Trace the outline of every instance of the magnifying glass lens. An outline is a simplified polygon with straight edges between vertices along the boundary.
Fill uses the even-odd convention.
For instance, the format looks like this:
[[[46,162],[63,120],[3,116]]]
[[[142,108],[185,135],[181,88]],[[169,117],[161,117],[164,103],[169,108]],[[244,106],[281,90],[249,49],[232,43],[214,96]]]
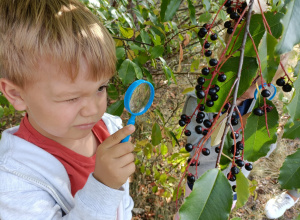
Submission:
[[[138,113],[142,112],[145,108],[150,98],[150,92],[151,94],[150,87],[147,83],[143,83],[138,86],[137,86],[131,96],[129,104],[130,110],[133,113]]]

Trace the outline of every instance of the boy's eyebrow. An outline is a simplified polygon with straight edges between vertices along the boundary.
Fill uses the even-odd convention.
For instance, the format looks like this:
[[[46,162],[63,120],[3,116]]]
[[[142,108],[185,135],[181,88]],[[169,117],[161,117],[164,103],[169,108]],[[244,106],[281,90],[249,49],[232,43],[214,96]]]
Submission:
[[[72,92],[66,91],[66,92],[64,91],[62,92],[54,95],[58,98],[62,98],[74,96],[78,95],[83,91],[76,91]],[[100,88],[102,86],[108,84],[109,80],[108,80],[104,82],[99,85]]]

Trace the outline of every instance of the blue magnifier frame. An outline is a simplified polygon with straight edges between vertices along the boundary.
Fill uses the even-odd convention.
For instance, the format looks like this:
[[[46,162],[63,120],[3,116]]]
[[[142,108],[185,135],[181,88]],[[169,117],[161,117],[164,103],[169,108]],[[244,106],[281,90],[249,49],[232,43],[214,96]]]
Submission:
[[[125,108],[131,115],[127,123],[127,125],[131,124],[134,125],[135,123],[135,117],[143,114],[150,108],[153,102],[155,93],[153,85],[149,82],[144,80],[137,80],[130,85],[125,94],[124,100],[124,104]],[[142,111],[135,113],[132,112],[130,108],[130,101],[134,91],[140,85],[142,84],[145,83],[149,85],[150,91],[150,97],[146,105]],[[126,142],[128,142],[130,135],[129,135],[121,141],[121,143]]]
[[[268,88],[272,88],[274,90],[273,94],[269,97],[266,99],[271,100],[275,97],[277,91],[276,87],[272,84],[271,83],[269,87],[267,83],[264,83],[264,86]],[[257,88],[254,93],[254,97],[256,101],[258,93],[258,92]],[[262,85],[259,85],[259,90],[263,89],[262,88]]]

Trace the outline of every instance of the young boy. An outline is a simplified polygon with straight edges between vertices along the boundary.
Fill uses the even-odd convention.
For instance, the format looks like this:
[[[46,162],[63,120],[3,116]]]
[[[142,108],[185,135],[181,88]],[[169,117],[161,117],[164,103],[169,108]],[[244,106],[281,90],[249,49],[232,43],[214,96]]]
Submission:
[[[0,220],[31,219],[75,219],[130,220],[133,202],[129,194],[128,178],[135,170],[133,148],[131,143],[120,143],[121,140],[134,131],[134,126],[121,127],[121,119],[105,113],[107,105],[106,86],[115,71],[115,46],[112,37],[99,21],[83,4],[76,0],[0,0],[0,90],[17,111],[26,111],[26,115],[19,126],[3,131],[0,143]]]

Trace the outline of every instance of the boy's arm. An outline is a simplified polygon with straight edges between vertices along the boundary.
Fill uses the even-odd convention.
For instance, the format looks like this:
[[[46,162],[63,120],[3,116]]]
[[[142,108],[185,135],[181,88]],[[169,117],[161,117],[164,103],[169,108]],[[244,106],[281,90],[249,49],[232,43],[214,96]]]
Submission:
[[[15,175],[6,172],[0,171],[1,186],[0,187],[0,220],[25,220],[29,219],[36,220],[46,219],[59,220],[80,220],[84,219],[93,220],[116,220],[117,213],[117,209],[121,202],[126,191],[112,189],[100,183],[90,175],[88,180],[83,189],[79,190],[74,199],[75,206],[68,212],[66,210],[66,215],[62,216],[62,205],[57,203],[57,201],[45,190]],[[124,216],[123,220],[128,220]]]

